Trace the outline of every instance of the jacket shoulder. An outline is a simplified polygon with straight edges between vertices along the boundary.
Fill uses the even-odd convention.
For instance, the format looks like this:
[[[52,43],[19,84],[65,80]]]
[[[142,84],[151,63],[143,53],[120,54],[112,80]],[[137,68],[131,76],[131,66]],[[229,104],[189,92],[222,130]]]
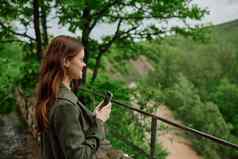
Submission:
[[[80,113],[80,111],[76,105],[75,104],[75,103],[70,100],[66,98],[57,98],[55,102],[50,109],[49,114],[49,121],[51,121],[53,116],[56,113],[54,112],[61,111],[65,111],[72,110],[76,112],[74,113]]]

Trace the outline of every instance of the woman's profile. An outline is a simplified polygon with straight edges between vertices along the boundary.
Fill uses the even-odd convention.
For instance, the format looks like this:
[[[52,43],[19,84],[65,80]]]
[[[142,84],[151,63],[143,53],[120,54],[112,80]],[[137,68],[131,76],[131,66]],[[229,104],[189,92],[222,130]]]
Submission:
[[[82,78],[82,69],[86,66],[83,60],[84,58],[84,48],[81,42],[74,38],[69,36],[60,35],[53,39],[48,46],[42,61],[40,71],[37,87],[37,101],[35,106],[35,110],[37,125],[37,130],[40,135],[41,147],[41,153],[42,159],[96,159],[96,152],[100,145],[100,141],[104,139],[105,135],[102,128],[104,122],[108,120],[111,110],[111,103],[99,110],[99,106],[96,107],[94,112],[89,111],[85,105],[80,102],[73,91],[78,89],[77,81]]]

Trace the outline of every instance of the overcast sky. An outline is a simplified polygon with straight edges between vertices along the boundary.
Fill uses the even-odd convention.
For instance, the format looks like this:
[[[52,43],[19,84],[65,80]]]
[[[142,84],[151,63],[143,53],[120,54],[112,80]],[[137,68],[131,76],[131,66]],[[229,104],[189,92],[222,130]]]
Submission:
[[[233,20],[238,19],[238,0],[194,0],[192,1],[202,7],[206,7],[210,11],[210,15],[206,16],[203,21],[206,22],[212,22],[213,24],[217,24]]]
[[[238,0],[193,0],[193,3],[197,4],[201,7],[203,8],[207,8],[210,12],[210,14],[203,18],[202,23],[206,24],[210,23],[214,24],[218,24],[238,19]],[[111,25],[102,24],[98,24],[93,30],[91,36],[96,39],[100,39],[103,35],[112,34],[113,34],[115,30],[115,26]],[[63,27],[57,24],[57,20],[49,20],[51,21],[49,25],[49,32],[50,34],[59,35],[61,34],[74,35],[74,34],[67,31],[67,27]],[[28,33],[34,37],[33,32]],[[79,34],[78,32],[77,35]]]

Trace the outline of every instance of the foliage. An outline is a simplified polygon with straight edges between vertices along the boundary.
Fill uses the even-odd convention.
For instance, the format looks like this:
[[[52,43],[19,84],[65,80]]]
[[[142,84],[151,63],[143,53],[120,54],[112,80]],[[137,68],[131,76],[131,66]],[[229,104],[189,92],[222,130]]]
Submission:
[[[40,64],[35,54],[32,54],[30,58],[29,56],[27,57],[31,59],[31,61],[25,59],[24,61],[25,61],[21,68],[21,73],[18,80],[18,84],[24,89],[25,96],[32,96],[36,90],[36,84],[38,79],[39,71]]]
[[[3,43],[5,44],[0,44],[0,53],[1,51],[0,58],[0,70],[1,74],[0,83],[0,94],[1,102],[0,113],[8,113],[14,110],[15,110],[15,99],[14,88],[16,84],[16,80],[19,78],[20,72],[20,68],[23,64],[21,60],[19,59],[22,59],[21,52],[22,54],[22,49],[20,45],[16,43]]]
[[[212,94],[211,95],[212,100],[219,106],[220,111],[224,114],[224,118],[228,123],[232,124],[232,126],[231,133],[232,133],[237,136],[238,136],[238,113],[237,115],[238,109],[237,107],[238,103],[238,87],[237,85],[230,82],[229,80],[225,79],[220,82],[220,83],[217,87],[215,92]]]
[[[186,35],[197,37],[202,34],[201,30],[202,30],[201,26],[193,27],[189,25],[188,20],[192,20],[199,21],[209,12],[205,9],[201,8],[187,0],[172,0],[168,1],[164,0],[160,1],[135,0],[117,1],[119,0],[106,1],[108,0],[100,1],[96,0],[84,1],[73,0],[61,1],[55,1],[49,0],[39,1],[35,0],[29,1],[23,0],[21,1],[3,0],[0,9],[0,29],[1,41],[14,40],[10,37],[17,37],[16,41],[27,41],[33,45],[32,52],[36,52],[39,61],[42,57],[42,51],[46,46],[48,42],[48,38],[54,34],[52,33],[48,33],[47,27],[51,25],[47,19],[51,18],[57,18],[59,24],[65,27],[77,37],[81,36],[81,40],[85,48],[85,63],[89,66],[85,68],[83,74],[83,81],[86,82],[87,68],[93,69],[94,73],[92,77],[92,81],[96,80],[98,68],[102,66],[100,63],[102,56],[107,55],[106,53],[110,50],[111,46],[115,43],[128,50],[123,52],[127,56],[133,55],[132,49],[128,49],[138,40],[151,40],[156,38],[158,39],[170,32],[175,32]],[[92,33],[96,26],[102,23],[107,24],[112,24],[115,31],[113,34],[106,35],[99,40],[92,37]],[[182,27],[178,26],[172,29],[168,26],[161,27],[158,23],[162,23],[166,24],[171,18],[175,18],[185,25]],[[157,21],[153,24],[141,26],[145,20],[148,20],[152,19]],[[28,34],[28,28],[33,27],[34,37]],[[52,17],[50,13],[56,14]]]
[[[150,75],[150,80],[144,88],[152,87],[154,91],[157,88],[163,95],[160,102],[164,102],[173,110],[179,119],[183,121],[187,125],[225,139],[234,143],[237,143],[237,108],[236,110],[237,100],[237,61],[238,49],[237,45],[238,40],[233,35],[237,35],[238,31],[236,27],[238,23],[235,21],[210,28],[211,34],[210,41],[204,44],[197,41],[193,41],[189,39],[179,36],[172,36],[163,40],[159,43],[156,41],[148,42],[144,42],[143,45],[146,48],[144,54],[152,60],[154,65],[155,71]],[[203,139],[195,140],[198,138],[190,134],[194,147],[206,158],[236,158],[238,154],[232,149],[220,146],[210,141]],[[157,86],[153,84],[155,80]]]
[[[144,77],[134,83],[136,84],[135,88],[131,88],[131,93],[137,101],[137,105],[138,103],[140,105],[140,109],[150,113],[155,112],[158,110],[159,105],[163,103],[164,99],[164,96],[161,87],[160,83],[158,83],[157,78],[158,74],[156,74],[152,71],[151,71]]]
[[[228,139],[229,135],[229,127],[225,121],[224,121],[223,117],[218,108],[214,103],[210,102],[203,103],[200,98],[196,89],[192,83],[190,82],[181,74],[178,78],[178,81],[170,88],[166,90],[166,98],[165,103],[169,106],[175,111],[177,116],[184,121],[186,125],[191,127],[214,135],[221,138]],[[211,142],[211,141],[199,138],[192,135],[191,139],[195,148],[207,159],[220,158],[224,153],[223,148],[220,146]]]

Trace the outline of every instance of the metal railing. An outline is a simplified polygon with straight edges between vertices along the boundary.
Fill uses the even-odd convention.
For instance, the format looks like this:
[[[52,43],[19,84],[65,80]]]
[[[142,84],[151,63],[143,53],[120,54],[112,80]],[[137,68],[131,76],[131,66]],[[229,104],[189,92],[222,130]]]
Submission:
[[[174,122],[164,118],[158,116],[147,112],[145,112],[139,109],[132,107],[127,104],[119,102],[118,100],[112,99],[112,103],[114,103],[125,108],[138,112],[146,116],[152,117],[151,118],[151,130],[150,153],[148,156],[149,159],[156,159],[155,156],[156,143],[157,125],[157,120],[159,120],[163,122],[173,126],[194,134],[208,139],[221,145],[222,145],[238,150],[238,145],[230,142],[226,140],[212,135],[187,126],[180,124]],[[99,91],[91,91],[84,88],[79,88],[86,92],[88,92],[97,96],[104,97],[104,95],[103,94],[98,92]]]

